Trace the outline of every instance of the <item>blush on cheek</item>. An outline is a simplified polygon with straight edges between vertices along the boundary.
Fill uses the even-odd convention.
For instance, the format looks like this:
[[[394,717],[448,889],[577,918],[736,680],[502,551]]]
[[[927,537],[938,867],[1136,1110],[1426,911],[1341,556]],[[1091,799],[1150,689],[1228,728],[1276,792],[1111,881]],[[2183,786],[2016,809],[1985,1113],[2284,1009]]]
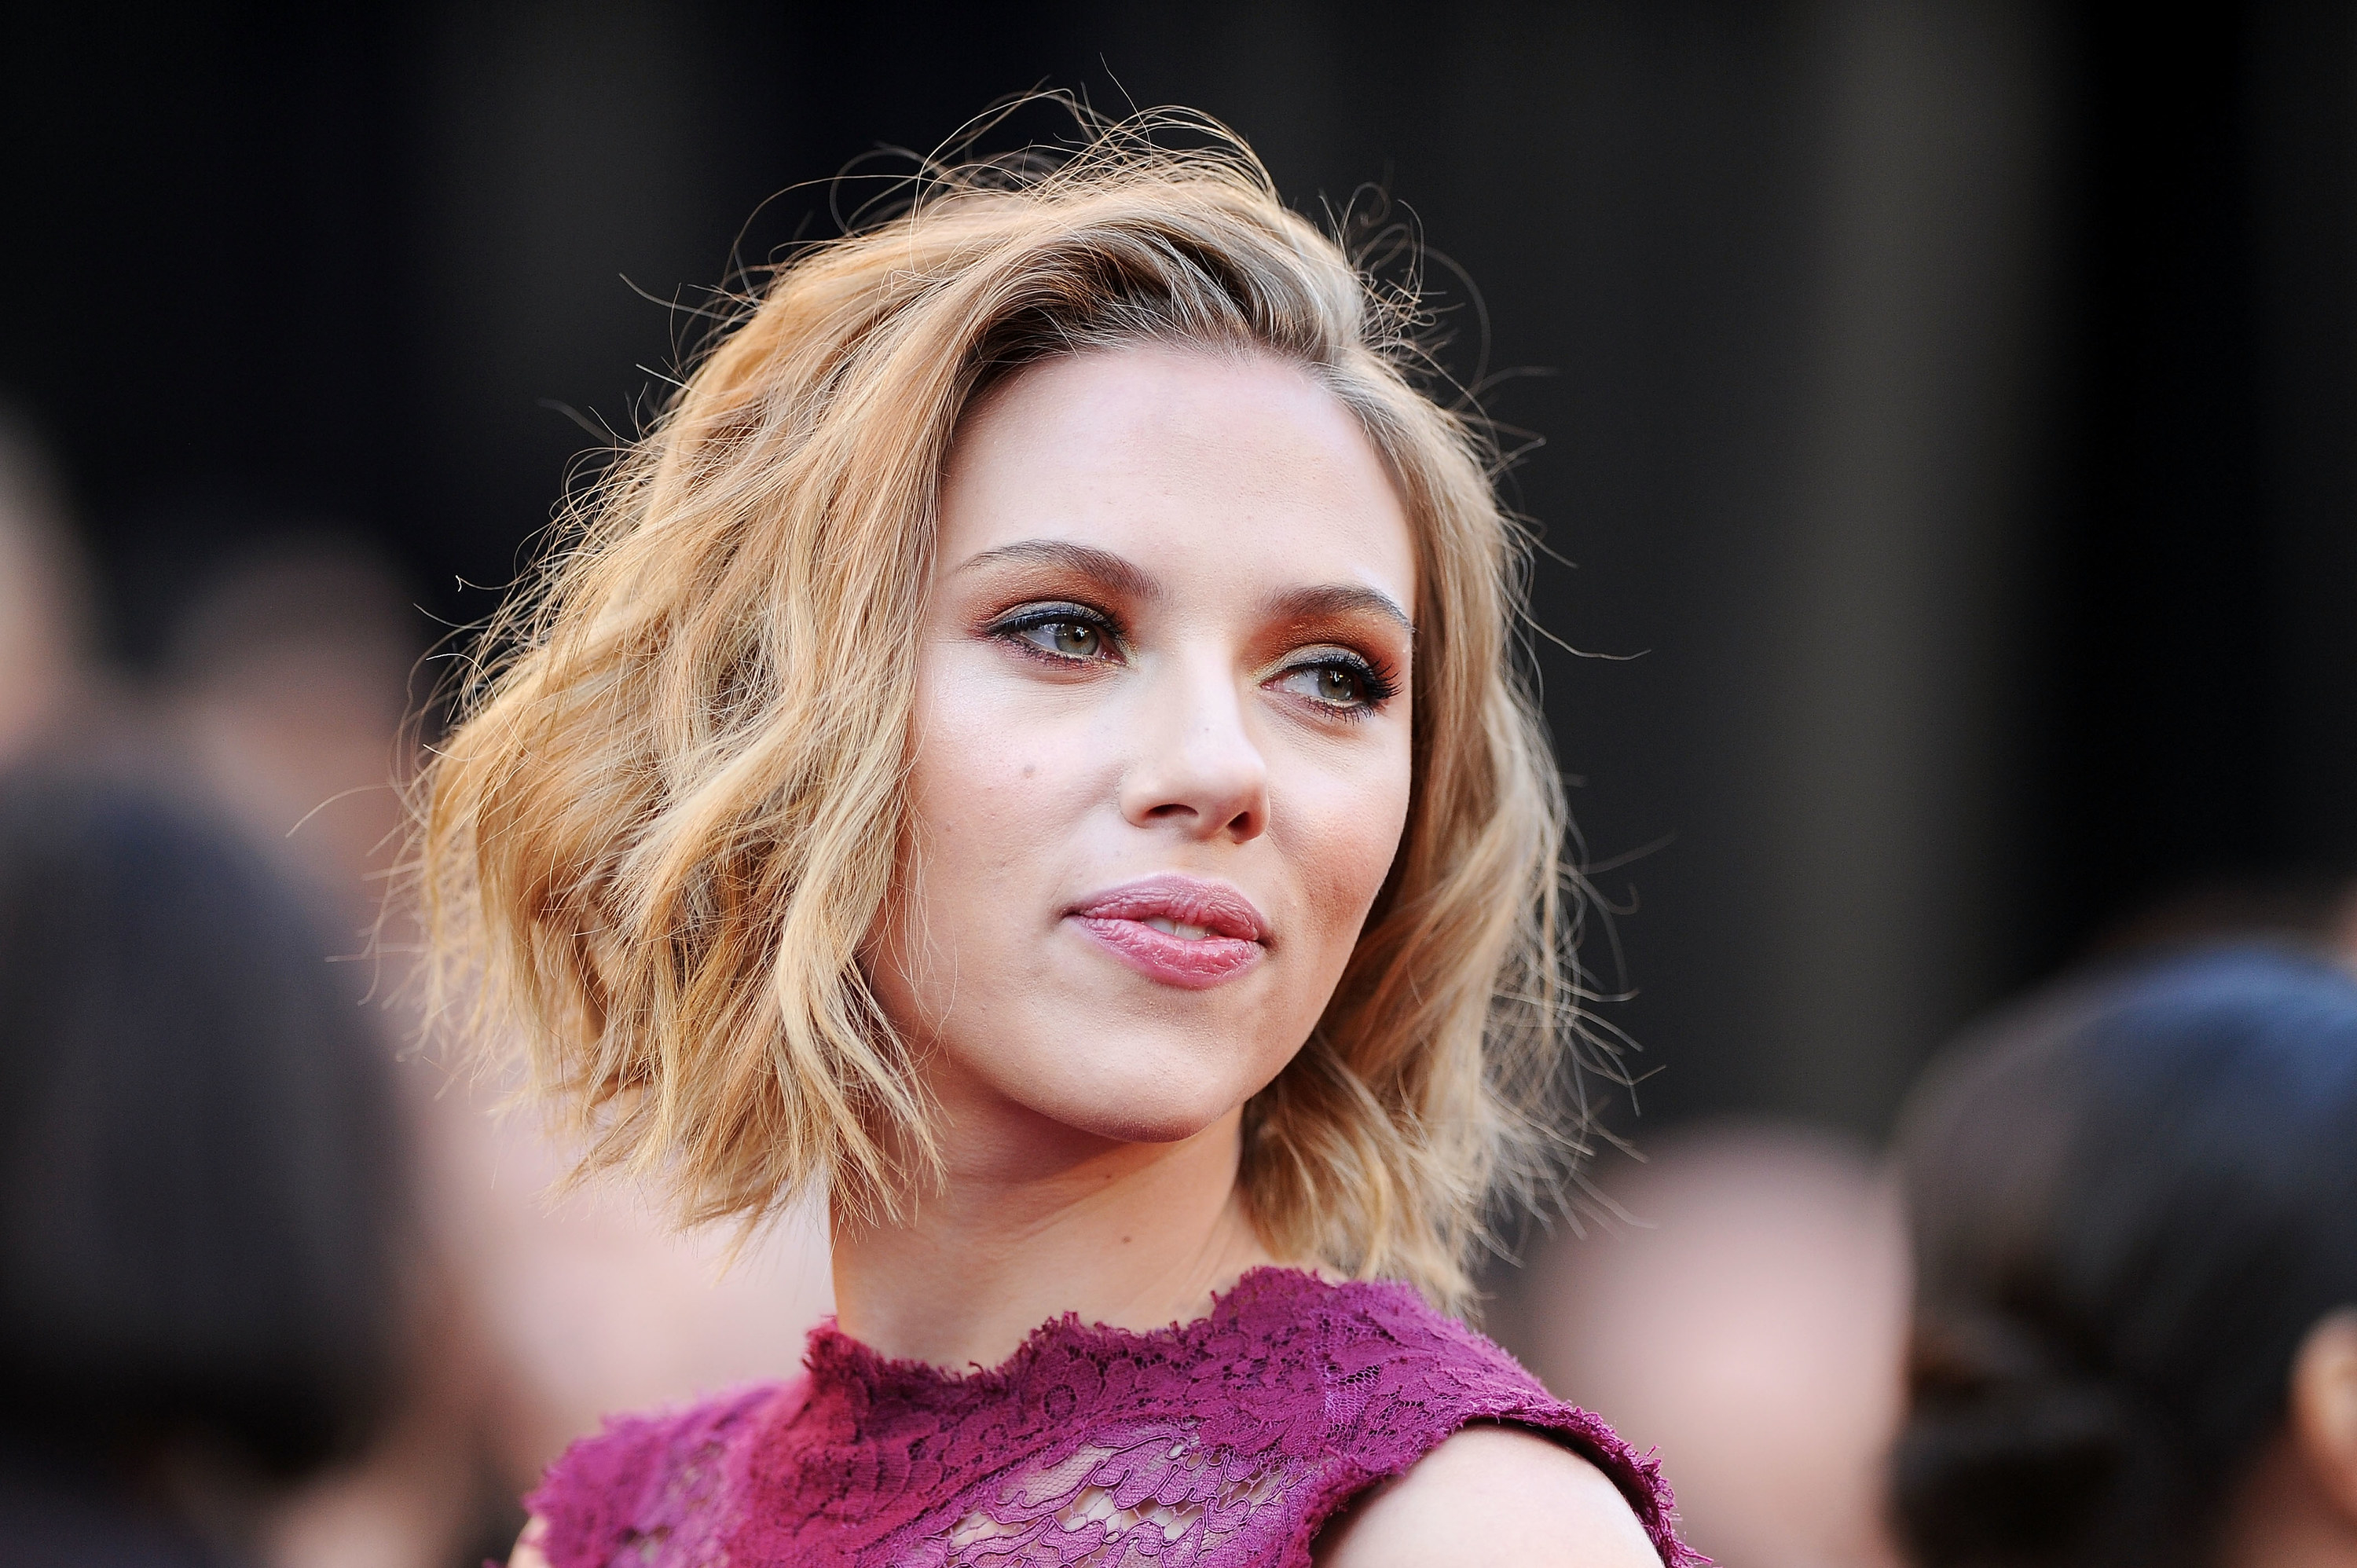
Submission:
[[[1049,767],[1047,757],[1090,755],[1023,703],[1024,689],[993,674],[1004,652],[954,637],[930,639],[920,662],[917,736],[905,787],[907,818],[888,909],[871,945],[877,994],[894,1027],[959,1056],[1004,1054],[985,1022],[1019,1013],[1039,983],[1039,944],[1061,913],[1052,893],[1055,870],[1066,862],[1086,800],[1067,768]]]
[[[1314,910],[1318,929],[1332,933],[1346,951],[1355,944],[1367,914],[1391,872],[1401,843],[1406,813],[1405,789],[1398,789],[1394,798],[1361,803],[1362,810],[1342,813],[1347,828],[1325,835],[1299,857],[1308,874],[1304,891]]]

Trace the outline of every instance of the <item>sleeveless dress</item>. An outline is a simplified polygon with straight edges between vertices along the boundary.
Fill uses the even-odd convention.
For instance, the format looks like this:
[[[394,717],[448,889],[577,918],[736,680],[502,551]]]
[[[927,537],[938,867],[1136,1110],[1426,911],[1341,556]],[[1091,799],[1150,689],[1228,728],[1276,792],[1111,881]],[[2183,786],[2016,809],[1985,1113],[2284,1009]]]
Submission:
[[[1652,1457],[1638,1455],[1594,1416],[1556,1401],[1501,1349],[1394,1283],[1329,1283],[1301,1271],[1265,1267],[1249,1273],[1199,1321],[1149,1333],[1083,1326],[1072,1315],[1041,1327],[1000,1368],[956,1375],[922,1363],[887,1360],[827,1324],[812,1332],[803,1375],[660,1416],[618,1419],[561,1456],[527,1505],[547,1526],[541,1548],[553,1568],[1308,1568],[1317,1531],[1355,1493],[1405,1470],[1469,1422],[1505,1422],[1549,1435],[1597,1465],[1622,1489],[1667,1568],[1704,1564],[1674,1534],[1670,1492]]]

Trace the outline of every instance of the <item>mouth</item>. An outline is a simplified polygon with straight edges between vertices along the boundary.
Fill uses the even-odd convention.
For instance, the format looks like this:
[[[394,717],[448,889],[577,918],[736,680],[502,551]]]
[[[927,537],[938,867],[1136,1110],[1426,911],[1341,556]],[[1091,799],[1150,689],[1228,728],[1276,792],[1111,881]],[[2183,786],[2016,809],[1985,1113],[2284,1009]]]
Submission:
[[[1223,883],[1173,874],[1147,877],[1092,895],[1067,913],[1067,918],[1115,957],[1151,980],[1180,989],[1208,989],[1244,974],[1266,955],[1267,924],[1255,907],[1237,890]]]

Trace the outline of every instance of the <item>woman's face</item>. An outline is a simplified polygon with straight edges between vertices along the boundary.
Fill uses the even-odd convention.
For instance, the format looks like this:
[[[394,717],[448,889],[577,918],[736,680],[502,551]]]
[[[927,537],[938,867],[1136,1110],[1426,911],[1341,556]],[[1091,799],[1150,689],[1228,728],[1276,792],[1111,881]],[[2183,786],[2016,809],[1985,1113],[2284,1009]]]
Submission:
[[[1409,802],[1415,556],[1405,514],[1381,457],[1340,402],[1305,373],[1273,358],[1142,347],[1053,360],[1018,374],[968,413],[943,477],[935,566],[921,635],[909,837],[897,894],[869,965],[888,1015],[920,1048],[931,1088],[966,1133],[1010,1111],[1111,1140],[1168,1143],[1202,1132],[1269,1081],[1301,1046],[1325,1006],[1394,859]]]

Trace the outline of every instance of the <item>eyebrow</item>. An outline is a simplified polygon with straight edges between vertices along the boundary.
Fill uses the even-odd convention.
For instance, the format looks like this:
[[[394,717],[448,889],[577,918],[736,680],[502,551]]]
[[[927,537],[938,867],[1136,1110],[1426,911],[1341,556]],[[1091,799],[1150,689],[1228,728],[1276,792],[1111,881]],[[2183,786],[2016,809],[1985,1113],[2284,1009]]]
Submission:
[[[1116,553],[1094,547],[1061,541],[1039,539],[1017,542],[982,552],[963,562],[956,570],[962,572],[1006,564],[1044,565],[1060,568],[1094,580],[1128,597],[1152,603],[1166,597],[1162,585],[1146,571]],[[1412,617],[1393,597],[1376,589],[1358,585],[1326,585],[1282,591],[1271,596],[1264,606],[1265,614],[1299,620],[1369,612],[1391,622],[1413,638],[1415,629]]]
[[[1408,612],[1388,595],[1371,587],[1352,585],[1330,585],[1284,591],[1270,597],[1265,607],[1269,614],[1292,619],[1313,619],[1360,613],[1372,613],[1393,623],[1413,639],[1416,628]]]
[[[1114,553],[1063,541],[1028,540],[993,548],[969,558],[956,569],[962,572],[1004,564],[1037,564],[1059,567],[1092,579],[1129,597],[1153,603],[1164,597],[1163,586],[1149,574]]]

